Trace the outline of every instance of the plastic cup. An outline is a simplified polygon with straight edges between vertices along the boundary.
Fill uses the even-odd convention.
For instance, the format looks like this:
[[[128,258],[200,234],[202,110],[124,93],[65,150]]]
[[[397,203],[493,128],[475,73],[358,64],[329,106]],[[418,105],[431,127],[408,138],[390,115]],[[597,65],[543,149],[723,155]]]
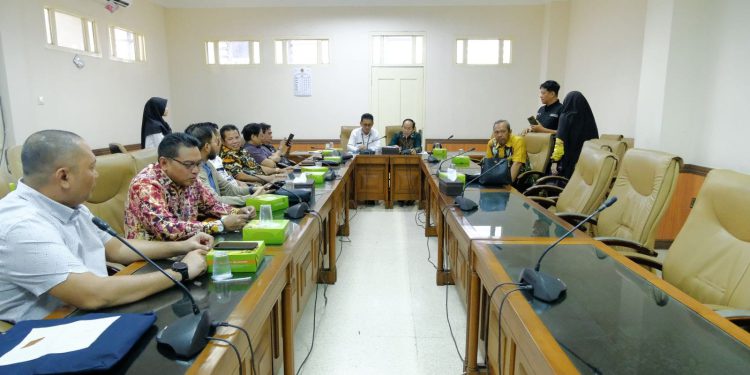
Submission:
[[[214,251],[213,262],[213,270],[212,279],[216,281],[226,280],[232,278],[231,265],[230,266],[229,256],[226,252],[222,251]]]
[[[332,144],[330,143],[326,143],[325,145],[326,149],[332,149]]]
[[[260,208],[260,216],[259,220],[262,222],[267,222],[273,220],[273,216],[272,207],[271,205],[261,205]]]

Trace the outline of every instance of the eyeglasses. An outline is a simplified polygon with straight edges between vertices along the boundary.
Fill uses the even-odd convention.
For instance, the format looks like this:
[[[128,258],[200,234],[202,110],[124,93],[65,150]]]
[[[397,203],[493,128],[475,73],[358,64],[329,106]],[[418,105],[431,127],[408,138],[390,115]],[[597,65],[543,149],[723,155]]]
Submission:
[[[176,162],[177,162],[186,168],[186,169],[191,170],[195,168],[197,168],[201,165],[202,161],[195,162],[193,161],[181,161],[177,159],[169,157],[168,158],[170,159]]]

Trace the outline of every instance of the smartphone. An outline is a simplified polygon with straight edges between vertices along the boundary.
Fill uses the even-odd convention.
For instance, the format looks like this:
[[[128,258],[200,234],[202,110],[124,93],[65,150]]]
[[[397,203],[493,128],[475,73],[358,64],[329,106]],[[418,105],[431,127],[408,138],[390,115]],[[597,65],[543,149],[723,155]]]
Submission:
[[[289,147],[291,144],[292,139],[293,141],[294,136],[293,132],[292,134],[291,132],[287,138],[286,143],[286,145]]]
[[[229,250],[227,251],[236,250],[253,250],[258,247],[258,243],[253,241],[221,241],[216,243],[213,247],[213,249],[218,250]]]
[[[530,125],[539,125],[539,124],[535,117],[533,116],[531,116],[527,119]]]

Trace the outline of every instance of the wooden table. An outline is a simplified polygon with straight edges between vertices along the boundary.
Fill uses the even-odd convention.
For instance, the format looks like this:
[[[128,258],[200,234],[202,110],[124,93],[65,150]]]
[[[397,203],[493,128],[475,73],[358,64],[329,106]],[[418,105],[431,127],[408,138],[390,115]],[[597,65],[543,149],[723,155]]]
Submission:
[[[422,155],[355,155],[355,175],[354,179],[355,191],[354,201],[364,201],[368,200],[383,201],[386,208],[393,208],[393,201],[408,201],[421,200],[421,181],[422,175],[420,171]]]

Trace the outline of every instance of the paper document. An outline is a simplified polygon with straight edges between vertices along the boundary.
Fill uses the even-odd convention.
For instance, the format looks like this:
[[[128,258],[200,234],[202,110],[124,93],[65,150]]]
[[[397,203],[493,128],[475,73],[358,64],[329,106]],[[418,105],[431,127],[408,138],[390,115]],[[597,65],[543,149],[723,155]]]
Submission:
[[[56,326],[40,328],[33,328],[26,337],[15,347],[0,358],[0,367],[33,360],[49,354],[67,353],[87,348],[99,338],[103,332],[117,320],[119,316],[88,320],[81,320],[66,324]]]

